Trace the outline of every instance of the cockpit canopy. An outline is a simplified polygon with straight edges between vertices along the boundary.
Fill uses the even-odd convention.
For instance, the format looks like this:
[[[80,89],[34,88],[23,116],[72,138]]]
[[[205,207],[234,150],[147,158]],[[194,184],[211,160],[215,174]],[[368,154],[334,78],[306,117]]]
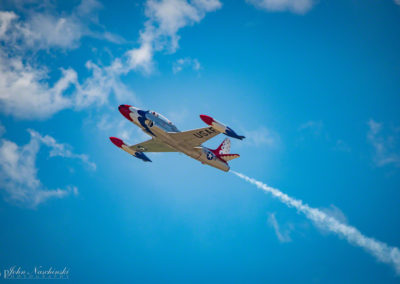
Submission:
[[[148,112],[156,118],[158,118],[161,122],[165,122],[160,124],[163,124],[167,131],[175,132],[179,132],[179,131],[175,125],[172,122],[162,115],[152,110],[148,110],[150,111]]]
[[[154,116],[159,118],[163,120],[169,124],[172,124],[172,122],[162,115],[154,111],[150,110],[149,112],[154,115]]]

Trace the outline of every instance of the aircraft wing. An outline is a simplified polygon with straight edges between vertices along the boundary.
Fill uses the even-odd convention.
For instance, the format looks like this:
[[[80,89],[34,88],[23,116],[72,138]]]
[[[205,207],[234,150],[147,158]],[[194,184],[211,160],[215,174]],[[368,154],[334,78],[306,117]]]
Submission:
[[[143,152],[177,152],[177,151],[161,141],[155,139],[151,139],[134,145],[129,146],[130,149],[134,151]]]
[[[175,139],[178,143],[182,145],[184,144],[192,147],[196,147],[199,146],[206,141],[214,137],[220,133],[212,127],[205,127],[203,128],[195,129],[187,131],[169,133],[169,135]]]

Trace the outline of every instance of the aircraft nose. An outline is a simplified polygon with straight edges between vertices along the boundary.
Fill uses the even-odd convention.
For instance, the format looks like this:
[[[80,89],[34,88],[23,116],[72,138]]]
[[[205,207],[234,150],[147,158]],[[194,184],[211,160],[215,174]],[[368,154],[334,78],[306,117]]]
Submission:
[[[121,114],[126,118],[131,121],[132,121],[132,120],[129,114],[130,112],[129,108],[132,106],[128,105],[120,105],[118,108]]]

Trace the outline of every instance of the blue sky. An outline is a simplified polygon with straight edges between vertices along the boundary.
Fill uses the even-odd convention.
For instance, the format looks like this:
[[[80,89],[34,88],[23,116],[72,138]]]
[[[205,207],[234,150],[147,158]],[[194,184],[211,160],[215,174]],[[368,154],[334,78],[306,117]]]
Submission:
[[[400,115],[400,4],[397,0],[371,1],[256,0],[240,1],[196,0],[134,1],[7,1],[0,2],[0,204],[2,231],[0,235],[0,272],[17,265],[29,270],[35,267],[69,267],[72,282],[205,283],[291,283],[295,282],[320,283],[395,283],[399,281],[400,245]],[[335,233],[327,221],[320,222],[232,174],[222,172],[177,153],[148,154],[154,163],[144,163],[115,147],[107,137],[116,135],[131,145],[149,138],[118,113],[118,105],[123,103],[157,111],[167,117],[181,130],[203,127],[199,114],[211,115],[247,137],[244,141],[232,141],[232,152],[242,155],[230,163],[232,169],[281,191],[348,228],[354,228],[364,237],[376,241],[377,247],[369,250],[350,234]],[[224,137],[218,136],[204,144],[211,148],[217,147]]]

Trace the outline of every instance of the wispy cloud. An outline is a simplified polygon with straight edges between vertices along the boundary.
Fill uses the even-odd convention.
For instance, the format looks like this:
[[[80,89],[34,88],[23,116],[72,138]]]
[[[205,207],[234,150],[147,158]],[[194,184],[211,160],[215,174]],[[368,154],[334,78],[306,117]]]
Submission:
[[[336,145],[332,148],[335,150],[345,152],[349,152],[351,151],[351,147],[344,141],[340,139],[339,139],[337,140],[336,141]]]
[[[50,148],[49,156],[54,157],[58,156],[60,157],[76,159],[81,160],[85,164],[92,170],[96,170],[96,164],[90,161],[88,156],[85,154],[77,154],[72,152],[71,145],[58,143],[54,138],[48,135],[43,136],[39,133],[31,129],[27,129],[31,136],[31,139],[35,139],[39,141],[44,145]]]
[[[57,13],[48,2],[40,3],[40,1],[30,3],[29,9],[20,8],[23,17],[13,11],[0,11],[0,40],[7,45],[12,46],[14,53],[24,51],[24,49],[36,50],[53,48],[68,49],[73,49],[79,46],[81,37],[88,36],[108,40],[116,43],[122,41],[121,37],[105,31],[98,23],[98,19],[97,14],[102,6],[97,0],[82,0],[70,13]],[[95,26],[98,29],[92,29],[91,26]]]
[[[47,73],[45,69],[36,68],[27,63],[20,57],[10,58],[0,50],[0,108],[3,113],[14,116],[14,117],[31,119],[34,118],[45,118],[63,109],[71,107],[73,104],[72,99],[64,94],[69,87],[77,82],[77,74],[73,69],[62,70],[62,76],[52,87],[42,81],[47,77]]]
[[[189,2],[185,0],[164,0],[160,1],[152,0],[147,0],[145,6],[145,13],[148,19],[145,23],[144,28],[140,34],[140,47],[131,50],[126,53],[129,59],[129,68],[137,70],[141,70],[148,73],[152,71],[153,67],[153,59],[154,53],[164,50],[171,53],[175,52],[179,45],[179,38],[178,31],[184,27],[192,25],[199,22],[205,17],[206,13],[219,9],[223,5],[217,0],[197,0]]]
[[[304,14],[308,12],[312,8],[314,4],[314,0],[246,0],[246,2],[251,4],[255,6],[256,8],[268,11],[275,12],[289,11],[298,14]]]
[[[310,220],[319,227],[326,229],[326,230],[346,239],[349,243],[362,248],[369,253],[374,256],[377,260],[390,265],[395,269],[398,274],[400,274],[400,250],[396,247],[389,246],[385,243],[364,235],[355,227],[345,224],[337,219],[336,217],[321,210],[316,208],[313,208],[306,204],[301,200],[291,197],[277,189],[269,186],[261,182],[237,172],[231,171],[234,174],[244,180],[271,194],[280,201],[289,207],[295,208],[298,212],[302,213]]]
[[[96,165],[90,161],[86,155],[73,153],[70,149],[69,145],[59,143],[52,137],[47,135],[43,136],[33,130],[29,130],[31,137],[29,143],[20,147],[15,143],[6,139],[1,139],[0,152],[0,185],[5,194],[6,200],[29,208],[34,208],[38,205],[52,198],[62,198],[71,194],[78,195],[78,188],[74,186],[69,186],[63,189],[59,188],[55,189],[47,189],[37,177],[36,157],[42,144],[50,148],[49,157],[58,156],[68,158],[78,159],[88,165],[91,169],[95,169]]]
[[[268,223],[272,226],[279,241],[283,243],[292,241],[291,240],[290,235],[290,230],[288,230],[282,231],[279,225],[275,216],[275,213],[270,213],[268,219]]]
[[[328,207],[323,207],[318,209],[323,212],[328,216],[334,218],[343,224],[347,224],[348,222],[346,215],[336,206],[332,204]],[[315,223],[314,221],[314,225],[319,229],[320,229],[320,232],[325,234],[330,233],[330,230],[325,226],[321,226],[321,224],[319,223]]]
[[[191,68],[191,69],[196,71],[200,70],[201,66],[198,60],[194,58],[195,59],[189,58],[191,57],[187,57],[185,58],[181,58],[177,60],[173,63],[172,69],[175,74],[181,71],[185,68]]]
[[[121,139],[128,144],[138,143],[147,140],[151,138],[144,133],[141,129],[137,127],[133,127],[130,122],[123,118],[118,116],[116,117],[114,116],[112,117],[108,115],[103,115],[101,119],[97,120],[96,127],[101,131],[105,133],[105,135],[111,136],[115,136]]]
[[[175,124],[179,126],[180,124],[184,123],[185,120],[188,119],[190,113],[188,109],[184,107],[175,105],[173,110],[167,112],[167,118]]]
[[[329,145],[330,145],[333,150],[344,152],[350,152],[351,148],[344,140],[340,139],[333,138],[325,128],[324,123],[320,120],[311,120],[301,124],[297,129],[300,135],[298,141],[302,142],[306,140],[310,137],[317,139],[321,139],[325,141]]]
[[[308,121],[302,124],[298,127],[298,131],[307,131],[312,133],[312,134],[317,136],[322,134],[322,133],[324,126],[323,122],[321,121]]]
[[[120,72],[120,68],[117,62],[110,66],[103,68],[89,61],[85,66],[93,73],[81,85],[78,81],[78,76],[75,70],[71,69],[61,69],[61,76],[51,87],[46,81],[48,74],[46,68],[35,67],[27,62],[21,57],[10,58],[0,51],[0,108],[3,113],[19,118],[26,119],[42,119],[47,118],[60,111],[66,109],[83,109],[94,105],[101,106],[107,103],[110,95],[112,93],[119,102],[128,98],[132,101],[136,101],[135,96],[119,79]]]
[[[367,135],[367,139],[369,143],[373,146],[374,150],[374,154],[373,159],[375,164],[379,167],[392,164],[400,168],[400,155],[397,146],[399,138],[399,134],[398,131],[393,131],[386,136],[382,134],[383,124],[370,119],[368,122],[369,129]]]
[[[3,136],[3,135],[6,131],[6,129],[2,123],[0,121],[0,137]]]
[[[279,135],[272,131],[264,127],[259,127],[258,129],[250,130],[247,129],[243,130],[243,135],[247,138],[244,140],[244,144],[248,144],[254,146],[276,146],[279,144],[280,140]]]

